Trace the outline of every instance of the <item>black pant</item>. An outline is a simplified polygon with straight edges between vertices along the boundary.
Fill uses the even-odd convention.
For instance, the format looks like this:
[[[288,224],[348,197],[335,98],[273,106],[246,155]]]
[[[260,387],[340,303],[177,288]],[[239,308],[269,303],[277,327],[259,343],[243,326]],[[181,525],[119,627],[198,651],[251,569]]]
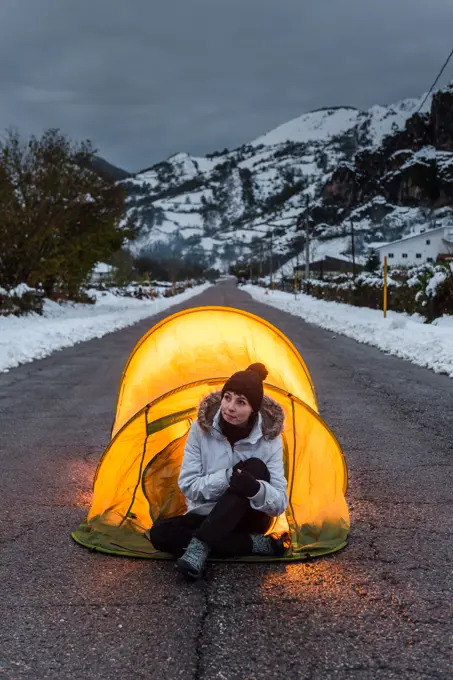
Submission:
[[[178,557],[183,554],[193,536],[207,543],[214,555],[221,557],[231,557],[243,555],[248,555],[252,553],[252,544],[251,533],[265,534],[274,519],[262,512],[252,509],[248,499],[238,494],[229,488],[217,502],[211,513],[207,516],[192,512],[184,515],[162,520],[157,520],[150,531],[150,539],[154,547],[161,551],[170,553]],[[257,479],[270,482],[270,475],[266,465],[262,460],[255,458],[249,458],[242,467]]]

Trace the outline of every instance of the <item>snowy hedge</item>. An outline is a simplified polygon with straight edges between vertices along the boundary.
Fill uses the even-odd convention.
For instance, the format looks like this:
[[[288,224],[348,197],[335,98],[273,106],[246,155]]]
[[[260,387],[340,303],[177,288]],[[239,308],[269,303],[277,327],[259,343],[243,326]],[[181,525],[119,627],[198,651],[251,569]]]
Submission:
[[[0,287],[0,316],[12,315],[19,316],[29,313],[35,313],[42,314],[43,306],[43,295],[36,289],[31,288],[24,284],[21,284],[13,289],[7,290]]]
[[[406,270],[391,270],[388,277],[388,308],[392,310],[411,314],[418,313],[424,316],[428,322],[447,314],[453,314],[453,263],[433,265],[426,265]],[[339,302],[376,309],[381,309],[383,305],[383,292],[384,282],[382,273],[372,273],[363,272],[353,280],[346,275],[339,275],[323,281],[310,279],[307,292],[319,299]]]
[[[415,290],[415,297],[417,304],[420,308],[420,312],[422,312],[429,322],[446,314],[450,315],[453,314],[453,263],[438,265],[426,265],[410,270],[407,285]]]
[[[80,289],[77,294],[70,297],[63,291],[57,291],[48,299],[61,304],[80,303],[94,305],[103,297],[135,298],[141,300],[154,300],[158,298],[168,298],[182,293],[189,289],[199,285],[205,282],[193,279],[185,281],[172,282],[153,281],[150,285],[136,282],[123,286],[107,286],[101,282],[86,289]],[[21,284],[8,290],[0,287],[0,316],[6,316],[11,315],[20,316],[32,313],[42,314],[44,304],[46,300],[42,287],[32,288],[25,284]]]

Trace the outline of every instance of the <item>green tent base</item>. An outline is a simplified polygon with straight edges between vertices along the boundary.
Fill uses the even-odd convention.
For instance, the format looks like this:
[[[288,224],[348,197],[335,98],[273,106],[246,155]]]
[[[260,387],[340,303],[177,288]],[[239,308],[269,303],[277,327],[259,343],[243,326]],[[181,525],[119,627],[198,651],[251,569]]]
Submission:
[[[134,530],[128,530],[122,527],[105,526],[105,531],[96,530],[84,521],[71,535],[74,541],[80,545],[92,551],[111,555],[145,559],[174,560],[174,556],[155,550],[145,534]],[[335,539],[322,541],[301,548],[293,545],[291,553],[283,557],[243,556],[231,558],[221,558],[209,557],[210,562],[270,563],[281,562],[299,562],[329,555],[337,552],[347,546],[348,541]]]

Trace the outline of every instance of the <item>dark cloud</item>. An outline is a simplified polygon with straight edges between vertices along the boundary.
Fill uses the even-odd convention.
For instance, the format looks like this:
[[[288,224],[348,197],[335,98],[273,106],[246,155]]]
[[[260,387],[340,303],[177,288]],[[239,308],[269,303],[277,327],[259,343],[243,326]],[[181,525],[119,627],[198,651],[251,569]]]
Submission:
[[[449,0],[204,0],[134,0],[129,5],[122,0],[3,0],[0,9],[0,128],[16,125],[25,135],[55,125],[76,139],[91,138],[108,160],[130,169],[142,168],[179,150],[202,153],[252,140],[268,129],[319,106],[347,104],[363,108],[419,95],[427,89],[452,46],[453,3]],[[453,62],[442,81],[453,78]]]

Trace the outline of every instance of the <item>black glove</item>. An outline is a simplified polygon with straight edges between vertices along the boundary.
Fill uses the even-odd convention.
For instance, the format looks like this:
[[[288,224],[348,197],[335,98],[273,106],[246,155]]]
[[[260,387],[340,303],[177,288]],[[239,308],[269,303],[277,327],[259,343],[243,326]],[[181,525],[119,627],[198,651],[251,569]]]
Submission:
[[[240,461],[234,465],[232,469],[233,474],[235,471],[242,469],[246,461]]]
[[[243,497],[250,498],[256,495],[260,489],[260,484],[249,472],[245,471],[236,470],[231,477],[230,482],[230,488]]]

